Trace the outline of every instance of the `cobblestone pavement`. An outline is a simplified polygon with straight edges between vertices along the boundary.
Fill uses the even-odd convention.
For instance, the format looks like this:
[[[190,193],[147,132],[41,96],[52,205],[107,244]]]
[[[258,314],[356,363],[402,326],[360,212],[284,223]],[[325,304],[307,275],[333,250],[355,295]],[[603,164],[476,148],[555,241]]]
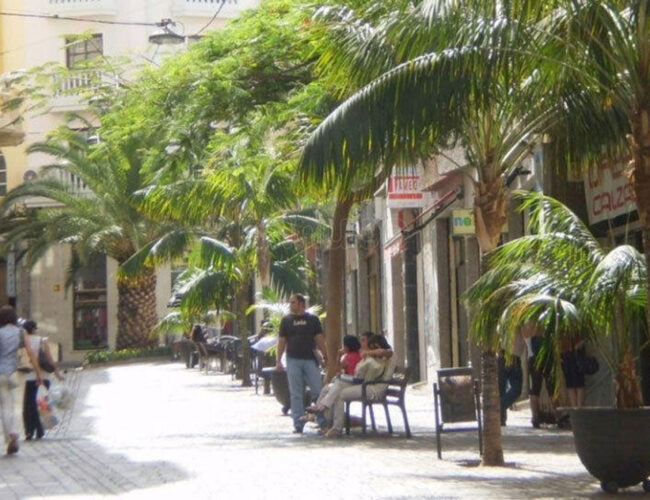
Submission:
[[[99,498],[117,496],[128,498],[216,498],[287,498],[385,499],[420,498],[578,498],[603,496],[597,483],[585,471],[575,454],[571,432],[552,430],[531,430],[526,410],[511,412],[503,440],[507,466],[498,468],[478,467],[476,432],[443,435],[443,461],[436,457],[432,398],[429,385],[408,389],[407,406],[414,439],[401,437],[401,417],[396,413],[393,420],[397,436],[388,437],[381,414],[377,412],[380,434],[364,438],[353,428],[353,436],[330,440],[318,437],[314,428],[307,427],[304,435],[292,435],[290,419],[281,415],[280,406],[272,396],[256,395],[251,388],[242,388],[228,376],[188,370],[179,363],[158,362],[134,364],[70,372],[65,382],[78,394],[72,409],[60,415],[62,422],[39,442],[23,442],[18,456],[0,458],[0,498]],[[641,496],[640,486],[619,494],[619,498]]]

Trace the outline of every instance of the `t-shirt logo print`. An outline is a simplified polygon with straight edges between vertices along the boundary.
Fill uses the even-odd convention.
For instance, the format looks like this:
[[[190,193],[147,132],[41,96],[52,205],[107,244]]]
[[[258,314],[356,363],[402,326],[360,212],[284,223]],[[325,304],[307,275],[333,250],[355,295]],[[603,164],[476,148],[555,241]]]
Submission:
[[[293,324],[295,326],[302,326],[307,325],[307,321],[304,319],[294,319]]]

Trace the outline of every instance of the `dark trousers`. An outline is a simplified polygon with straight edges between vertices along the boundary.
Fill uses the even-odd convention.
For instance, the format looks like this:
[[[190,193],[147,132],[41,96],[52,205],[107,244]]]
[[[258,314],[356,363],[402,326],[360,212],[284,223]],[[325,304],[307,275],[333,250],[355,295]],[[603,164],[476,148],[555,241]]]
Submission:
[[[501,355],[498,359],[498,375],[501,415],[502,422],[505,423],[507,415],[507,410],[519,397],[522,391],[523,379],[523,375],[520,358],[514,355],[513,364],[506,365],[505,359]]]
[[[38,439],[44,435],[44,431],[40,419],[37,406],[36,399],[38,387],[33,379],[29,381],[26,381],[25,386],[23,406],[23,419],[26,437],[31,438],[34,434],[35,431]],[[44,382],[45,387],[49,388],[50,384],[49,380],[45,379]]]

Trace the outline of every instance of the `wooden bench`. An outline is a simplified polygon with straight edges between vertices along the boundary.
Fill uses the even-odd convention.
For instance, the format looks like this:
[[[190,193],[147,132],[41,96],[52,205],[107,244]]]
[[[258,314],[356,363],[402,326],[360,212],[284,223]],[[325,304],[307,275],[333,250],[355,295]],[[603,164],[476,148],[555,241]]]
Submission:
[[[391,435],[393,433],[393,429],[388,406],[393,405],[399,407],[402,413],[404,424],[406,437],[410,438],[412,436],[409,425],[405,405],[405,393],[410,373],[409,368],[396,367],[391,376],[388,380],[375,380],[362,383],[362,397],[357,401],[361,402],[362,408],[362,428],[364,435],[367,431],[366,416],[366,409],[369,409],[372,428],[375,432],[377,429],[372,405],[381,404],[384,408],[388,430]],[[376,384],[386,385],[386,389],[382,396],[378,399],[372,399],[368,397],[367,391],[367,387]],[[351,401],[346,401],[345,416],[345,422],[346,434],[350,435],[350,404],[356,400]]]

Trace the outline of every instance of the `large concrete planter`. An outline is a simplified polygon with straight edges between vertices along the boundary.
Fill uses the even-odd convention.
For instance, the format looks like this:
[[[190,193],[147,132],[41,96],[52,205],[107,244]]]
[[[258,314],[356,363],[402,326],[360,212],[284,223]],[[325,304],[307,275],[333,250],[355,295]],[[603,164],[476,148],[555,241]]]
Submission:
[[[613,494],[620,487],[627,487],[642,483],[645,490],[650,491],[650,432],[650,407],[640,409],[622,410],[611,408],[591,408],[569,409],[571,423],[578,455],[590,474],[600,480],[602,489]]]

